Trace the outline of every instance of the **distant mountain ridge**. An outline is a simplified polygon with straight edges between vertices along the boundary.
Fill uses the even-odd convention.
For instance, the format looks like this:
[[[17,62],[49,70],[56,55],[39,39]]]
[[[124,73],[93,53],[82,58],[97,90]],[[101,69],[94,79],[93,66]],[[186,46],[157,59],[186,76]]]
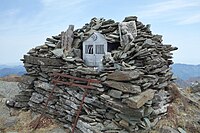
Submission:
[[[184,86],[188,85],[189,83],[200,79],[200,65],[192,65],[176,63],[172,65],[172,70],[174,74],[175,77],[177,77],[177,82],[178,82]],[[27,72],[26,71],[24,67],[22,66],[24,65],[0,65],[0,77],[8,76],[9,75],[14,74],[18,75],[22,75]]]
[[[178,86],[182,88],[190,87],[192,83],[197,82],[195,81],[200,81],[200,65],[194,65],[182,64],[179,63],[172,65],[172,70],[174,74],[175,77],[177,78],[176,81],[175,81]]]
[[[198,77],[192,77],[185,81],[189,82],[193,82],[198,81],[200,82],[200,76]]]
[[[200,77],[200,65],[192,65],[184,64],[176,63],[178,64],[173,64],[172,66],[172,70],[175,76],[176,76],[184,80],[187,80],[194,77]]]
[[[175,81],[175,82],[178,86],[182,88],[186,88],[190,86],[191,84],[191,82],[188,82],[178,77],[177,77]]]
[[[4,65],[0,65],[0,77],[8,76],[9,75],[14,74],[19,75],[23,75],[25,72],[26,74],[26,72],[25,68],[21,65],[15,66]]]

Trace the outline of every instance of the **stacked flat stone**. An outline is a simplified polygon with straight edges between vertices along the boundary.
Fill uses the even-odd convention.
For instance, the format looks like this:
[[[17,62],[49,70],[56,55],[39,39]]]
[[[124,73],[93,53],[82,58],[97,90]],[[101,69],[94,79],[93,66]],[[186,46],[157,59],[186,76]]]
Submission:
[[[93,90],[89,90],[77,125],[76,132],[90,133],[109,132],[124,133],[133,132],[141,130],[150,130],[158,121],[161,115],[165,115],[167,111],[167,107],[170,100],[170,95],[166,90],[168,85],[173,82],[171,69],[170,66],[172,63],[172,55],[171,51],[178,49],[169,45],[162,44],[162,35],[153,35],[150,30],[148,25],[144,25],[134,16],[124,18],[124,22],[135,21],[137,29],[137,35],[135,39],[129,43],[120,46],[115,50],[111,52],[111,56],[103,58],[103,68],[101,71],[97,71],[90,67],[86,66],[81,58],[81,43],[95,31],[103,34],[109,43],[120,43],[119,24],[113,20],[109,20],[93,18],[89,24],[85,24],[83,28],[75,30],[73,38],[72,48],[67,52],[62,49],[62,35],[60,34],[46,39],[47,41],[42,45],[31,49],[28,53],[22,60],[27,71],[27,73],[24,77],[24,81],[18,85],[24,90],[20,95],[16,95],[14,107],[25,107],[29,106],[33,111],[40,112],[46,112],[46,114],[64,124],[64,127],[71,129],[77,111],[80,105],[84,91],[80,88],[60,85],[56,87],[52,100],[48,104],[47,109],[44,107],[48,97],[54,85],[50,83],[52,79],[50,75],[54,72],[64,73],[70,75],[83,78],[100,80],[102,82],[98,84],[91,84],[96,88]],[[23,98],[26,92],[27,98]],[[21,96],[21,101],[17,98]]]

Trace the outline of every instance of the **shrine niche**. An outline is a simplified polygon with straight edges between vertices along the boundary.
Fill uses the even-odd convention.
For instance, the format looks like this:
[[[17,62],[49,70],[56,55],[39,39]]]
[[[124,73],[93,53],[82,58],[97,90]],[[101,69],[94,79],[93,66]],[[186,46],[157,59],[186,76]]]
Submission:
[[[100,64],[102,60],[104,55],[107,54],[107,42],[105,38],[102,34],[95,32],[91,35],[90,37],[83,42],[83,57],[84,63],[88,66],[99,66],[99,64]]]

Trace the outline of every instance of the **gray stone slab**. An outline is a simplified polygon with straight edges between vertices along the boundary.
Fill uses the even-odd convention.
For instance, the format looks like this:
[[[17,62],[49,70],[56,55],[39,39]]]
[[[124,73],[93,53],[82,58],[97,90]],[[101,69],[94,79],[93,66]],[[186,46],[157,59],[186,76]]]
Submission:
[[[136,94],[141,92],[141,90],[140,86],[134,85],[130,83],[119,82],[113,81],[105,81],[104,84],[110,87],[118,90],[123,92]]]
[[[108,95],[109,95],[115,98],[119,98],[117,99],[121,98],[122,93],[123,92],[116,90],[113,89],[109,91]]]
[[[27,63],[39,65],[52,66],[62,66],[64,64],[62,60],[60,59],[54,59],[46,58],[36,57],[32,56],[24,55],[24,62]]]
[[[145,91],[136,96],[131,97],[129,98],[125,101],[129,107],[134,108],[138,108],[142,107],[145,103],[152,99],[153,99],[155,91],[156,90],[149,89]]]
[[[30,100],[36,103],[40,103],[44,101],[44,96],[38,93],[36,93],[34,92],[31,97]]]
[[[129,81],[135,79],[136,79],[140,76],[140,72],[136,71],[116,71],[110,74],[108,74],[107,79],[109,79],[117,81]]]

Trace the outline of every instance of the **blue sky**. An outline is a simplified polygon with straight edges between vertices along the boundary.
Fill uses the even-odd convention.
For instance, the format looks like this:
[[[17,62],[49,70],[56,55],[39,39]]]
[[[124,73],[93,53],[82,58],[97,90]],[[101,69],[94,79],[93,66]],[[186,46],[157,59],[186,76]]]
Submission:
[[[120,22],[127,16],[134,15],[138,16],[138,20],[143,22],[145,24],[151,24],[151,29],[154,34],[159,34],[163,35],[164,44],[172,44],[178,47],[178,51],[174,52],[174,62],[177,63],[196,64],[200,64],[200,0],[149,0],[144,1],[124,0],[125,1],[117,0],[41,0],[0,0],[0,52],[0,64],[19,63],[24,54],[33,47],[44,44],[46,38],[52,35],[57,35],[62,31],[66,30],[69,24],[74,24],[76,28],[82,27],[85,23],[89,22],[92,17],[103,17],[106,19],[113,19]]]

